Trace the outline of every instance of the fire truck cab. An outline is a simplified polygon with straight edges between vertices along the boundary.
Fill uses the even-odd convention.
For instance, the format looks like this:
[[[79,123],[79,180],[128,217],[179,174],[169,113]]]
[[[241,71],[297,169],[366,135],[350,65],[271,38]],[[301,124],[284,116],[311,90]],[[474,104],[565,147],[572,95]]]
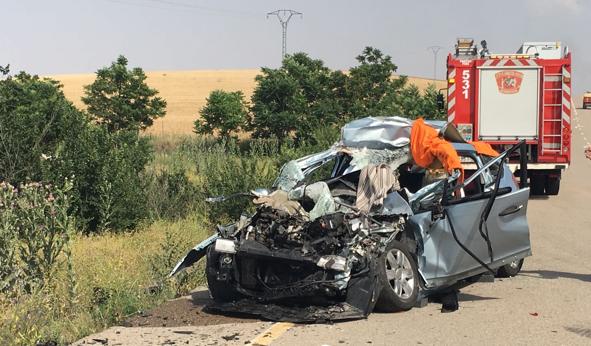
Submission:
[[[448,121],[455,124],[467,141],[478,140],[488,142],[500,151],[522,140],[527,142],[528,168],[528,176],[532,194],[558,195],[562,171],[568,168],[570,161],[571,139],[571,55],[566,46],[562,46],[560,42],[527,42],[522,44],[517,53],[499,54],[489,52],[486,41],[482,41],[479,48],[472,39],[458,39],[454,53],[449,54],[447,59],[448,105]],[[516,164],[511,167],[517,171]]]

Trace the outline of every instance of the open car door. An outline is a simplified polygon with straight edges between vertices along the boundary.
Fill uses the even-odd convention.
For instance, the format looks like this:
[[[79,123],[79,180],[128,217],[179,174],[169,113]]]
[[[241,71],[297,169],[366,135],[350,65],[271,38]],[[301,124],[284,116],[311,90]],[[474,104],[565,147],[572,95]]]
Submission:
[[[452,284],[462,279],[496,269],[513,261],[521,259],[531,254],[528,226],[526,216],[529,193],[529,188],[517,188],[512,181],[511,173],[503,163],[506,157],[517,148],[514,147],[481,167],[462,184],[450,189],[443,194],[441,209],[418,214],[412,217],[412,221],[417,227],[422,239],[422,249],[418,257],[419,269],[428,287],[438,287]],[[452,191],[456,191],[455,196],[464,187],[474,181],[478,181],[483,174],[488,174],[495,179],[478,194],[459,198],[449,198]]]

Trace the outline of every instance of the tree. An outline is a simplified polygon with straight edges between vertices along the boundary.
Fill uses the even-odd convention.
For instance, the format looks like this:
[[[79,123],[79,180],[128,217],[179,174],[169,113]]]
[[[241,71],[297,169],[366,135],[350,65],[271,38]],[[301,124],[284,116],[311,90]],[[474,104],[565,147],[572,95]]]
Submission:
[[[228,92],[221,90],[215,90],[210,93],[205,106],[200,111],[201,119],[197,119],[194,123],[196,133],[205,134],[212,134],[217,130],[222,138],[228,138],[232,133],[237,131],[245,126],[248,114],[246,105],[242,91]]]
[[[396,76],[397,67],[390,56],[382,53],[378,48],[366,47],[357,58],[358,65],[351,68],[348,73],[333,71],[326,67],[321,60],[312,59],[302,52],[287,56],[279,69],[262,68],[262,74],[256,77],[257,84],[251,100],[251,110],[252,116],[249,125],[255,137],[264,137],[272,135],[282,139],[295,135],[296,139],[313,140],[314,130],[320,127],[327,126],[341,125],[345,122],[364,116],[376,116],[399,115],[415,118],[420,116],[439,117],[443,116],[436,103],[437,91],[433,86],[422,93],[415,85],[407,85],[409,79],[404,76]]]
[[[434,84],[429,84],[427,88],[423,91],[423,114],[430,119],[434,119],[445,120],[447,117],[446,108],[441,108],[438,104],[438,97],[442,97]]]
[[[0,74],[4,76],[8,75],[10,71],[10,64],[7,64],[7,65],[3,67],[4,66],[0,66]]]
[[[396,107],[396,98],[394,97],[405,85],[408,80],[404,77],[394,78],[394,74],[397,70],[397,66],[392,61],[390,55],[385,55],[378,49],[370,47],[366,47],[360,56],[355,57],[359,65],[350,69],[346,87],[346,108],[349,118],[355,118],[360,116],[375,115],[392,115],[391,111]]]
[[[110,67],[106,67],[98,70],[96,80],[90,85],[85,86],[85,95],[81,100],[87,105],[89,114],[99,123],[106,125],[110,132],[127,129],[132,130],[142,130],[152,125],[154,119],[165,115],[166,103],[164,99],[157,97],[158,91],[145,84],[146,76],[141,68],[134,68],[130,71],[127,67],[128,61],[122,54]]]
[[[16,184],[30,180],[39,181],[43,180],[43,166],[44,158],[53,157],[66,142],[77,136],[84,128],[88,120],[85,115],[76,109],[65,97],[58,82],[50,79],[44,79],[22,72],[14,76],[9,76],[5,79],[0,81],[0,181],[4,180]]]
[[[152,156],[148,139],[140,136],[137,130],[111,132],[104,126],[92,123],[84,113],[76,109],[65,97],[58,82],[50,79],[42,79],[22,72],[0,81],[0,182],[5,181],[17,186],[31,181],[40,181],[63,187],[67,179],[72,181],[73,188],[70,192],[72,202],[70,212],[76,216],[80,228],[90,231],[105,229],[124,229],[134,227],[146,214],[143,178],[144,169]]]
[[[329,125],[335,123],[342,113],[342,108],[339,97],[339,91],[343,89],[344,75],[340,72],[334,72],[327,68],[321,60],[313,59],[302,52],[287,56],[284,60],[280,69],[262,68],[262,74],[256,77],[257,84],[251,100],[252,118],[250,122],[250,127],[255,137],[265,137],[273,135],[282,140],[294,134],[298,139],[310,138],[311,130],[321,125]]]

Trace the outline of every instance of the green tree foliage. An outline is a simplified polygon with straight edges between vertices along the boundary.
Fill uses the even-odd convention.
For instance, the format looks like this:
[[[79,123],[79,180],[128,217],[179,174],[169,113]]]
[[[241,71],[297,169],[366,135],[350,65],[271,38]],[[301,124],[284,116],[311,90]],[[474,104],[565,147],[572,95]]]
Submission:
[[[321,60],[312,59],[302,52],[286,57],[283,61],[282,67],[278,69],[262,68],[262,74],[256,77],[257,85],[252,97],[252,118],[250,124],[254,137],[267,137],[271,135],[284,139],[294,134],[299,138],[309,138],[310,130],[322,124],[331,124],[336,122],[342,114],[338,93],[342,91],[342,83],[345,77],[341,72],[334,72],[324,66]]]
[[[13,183],[19,183],[28,180],[39,181],[43,179],[42,172],[43,158],[51,157],[60,149],[64,142],[75,136],[85,128],[87,121],[86,117],[80,112],[64,97],[58,82],[48,79],[44,79],[21,72],[14,77],[10,76],[4,80],[0,80],[0,181],[4,180]]]
[[[321,60],[312,59],[303,53],[297,53],[285,58],[281,67],[277,69],[263,68],[262,74],[256,77],[257,85],[252,97],[250,129],[255,137],[263,138],[272,135],[283,140],[295,135],[298,140],[315,141],[312,135],[314,129],[341,125],[345,122],[364,116],[400,115],[412,118],[423,116],[434,118],[442,118],[443,114],[437,107],[436,100],[438,91],[432,86],[422,93],[415,85],[408,85],[408,79],[404,76],[394,76],[397,69],[391,57],[372,47],[366,47],[357,58],[358,65],[351,68],[348,73],[333,71],[326,67]]]
[[[349,77],[346,81],[346,94],[345,99],[347,111],[349,118],[356,118],[361,116],[374,115],[394,115],[391,113],[396,107],[396,96],[406,84],[406,78],[392,78],[398,67],[392,61],[390,56],[383,54],[380,50],[370,47],[366,47],[360,56],[355,57],[359,64],[349,70]]]
[[[72,184],[66,180],[65,187],[59,188],[46,184],[35,183],[21,184],[17,188],[5,182],[0,183],[0,240],[0,292],[8,291],[15,293],[23,289],[29,293],[35,286],[46,284],[58,265],[64,260],[69,260],[69,244],[74,228],[74,220],[69,214],[69,198],[68,193]]]
[[[439,96],[440,92],[434,84],[430,84],[423,93],[423,97],[422,98],[423,102],[423,106],[422,115],[423,115],[429,118],[443,120],[447,119],[447,113],[445,107],[441,108],[438,106],[437,101],[438,97],[443,97],[443,95]]]
[[[221,90],[213,90],[210,94],[204,107],[200,110],[201,119],[197,119],[194,124],[196,133],[203,134],[212,134],[217,130],[219,133],[220,137],[227,138],[232,134],[244,127],[246,123],[248,112],[242,91],[228,92]]]
[[[61,186],[68,178],[73,180],[71,212],[77,216],[80,228],[92,231],[109,228],[122,229],[134,227],[146,214],[142,179],[144,168],[151,158],[151,148],[146,138],[140,138],[137,130],[111,132],[104,126],[92,123],[85,114],[79,111],[65,98],[58,82],[21,73],[0,81],[0,181],[6,181],[16,185],[33,181],[41,181]]]
[[[52,181],[60,181],[68,177],[73,177],[75,193],[73,199],[80,225],[87,232],[103,231],[108,229],[117,230],[134,228],[147,215],[144,179],[145,167],[152,158],[152,149],[147,138],[141,137],[137,131],[120,131],[113,133],[103,126],[88,124],[85,129],[63,145],[55,156],[46,161],[46,175]]]
[[[1,66],[0,64],[0,74],[4,76],[9,74],[10,68],[10,64],[5,65],[7,66]]]
[[[123,56],[119,56],[117,60],[107,67],[98,70],[96,80],[90,85],[85,86],[85,95],[81,100],[87,105],[89,114],[100,124],[105,124],[110,131],[144,129],[152,125],[154,119],[165,115],[166,103],[164,99],[157,97],[158,91],[149,87],[145,82],[146,76],[141,68],[134,68],[130,70],[127,68],[128,60]]]

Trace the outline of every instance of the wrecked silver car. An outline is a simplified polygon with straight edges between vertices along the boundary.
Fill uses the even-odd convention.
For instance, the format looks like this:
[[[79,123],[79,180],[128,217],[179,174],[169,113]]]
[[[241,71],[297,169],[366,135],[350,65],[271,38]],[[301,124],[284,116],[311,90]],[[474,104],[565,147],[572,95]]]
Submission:
[[[236,223],[218,227],[217,232],[194,248],[173,269],[171,277],[206,256],[207,281],[214,302],[209,308],[214,311],[247,313],[273,320],[312,322],[364,318],[375,309],[383,311],[410,310],[420,299],[462,287],[487,272],[510,277],[518,273],[525,257],[531,254],[526,214],[529,192],[525,184],[526,162],[521,160],[522,183],[520,188],[505,162],[526,146],[518,145],[500,154],[477,143],[466,143],[453,126],[442,122],[413,121],[399,117],[369,117],[354,121],[343,127],[340,141],[327,150],[286,163],[271,189],[258,189],[247,194],[257,206],[255,214],[242,216]],[[222,202],[227,197],[216,197],[211,202]]]

